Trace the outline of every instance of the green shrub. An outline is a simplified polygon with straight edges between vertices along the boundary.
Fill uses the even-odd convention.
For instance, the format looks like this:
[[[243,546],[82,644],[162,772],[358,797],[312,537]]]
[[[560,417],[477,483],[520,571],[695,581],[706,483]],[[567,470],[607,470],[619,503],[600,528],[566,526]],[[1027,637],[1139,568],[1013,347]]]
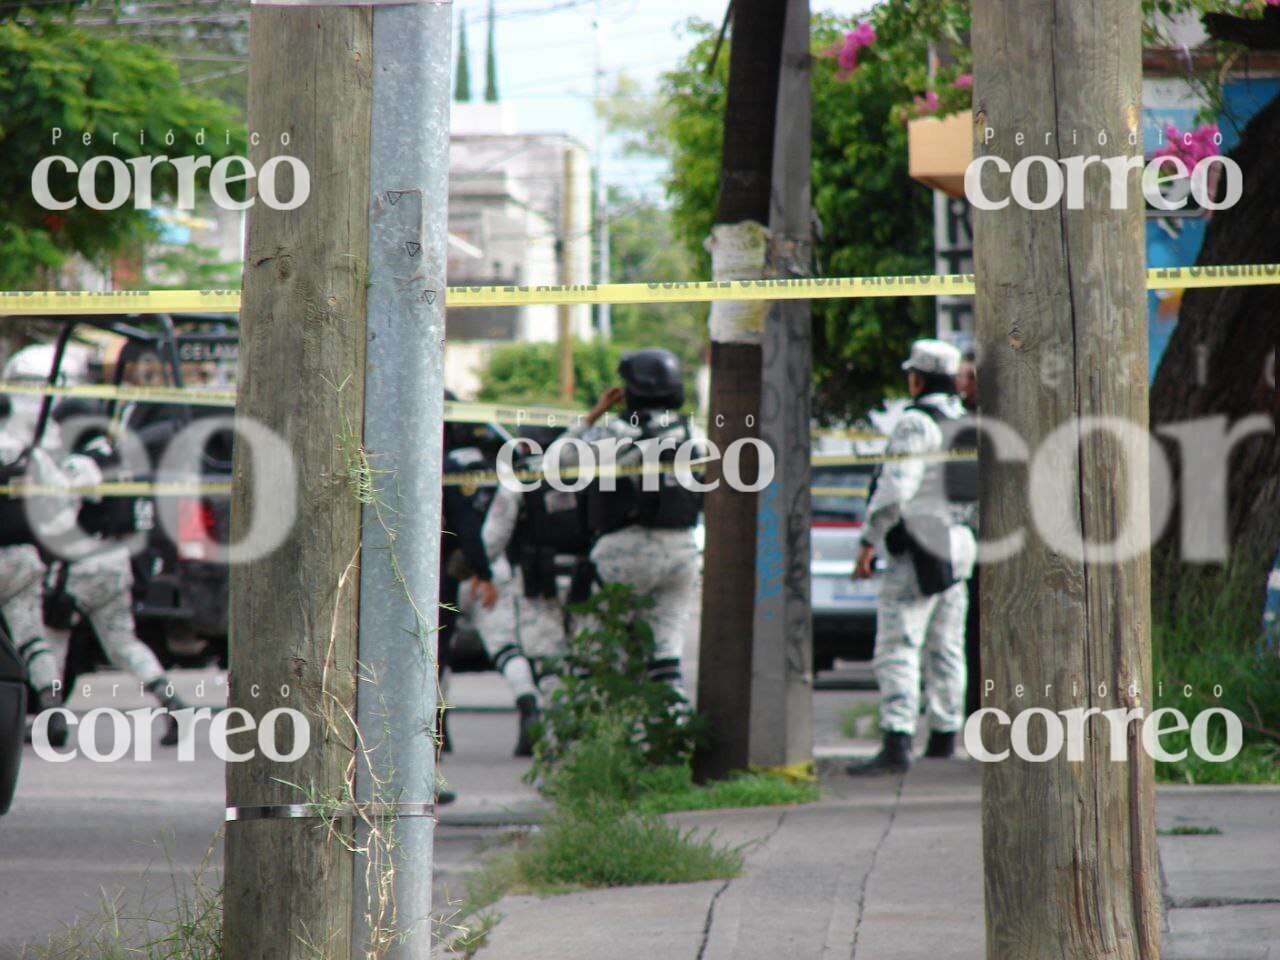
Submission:
[[[628,776],[639,770],[688,763],[706,731],[705,721],[692,713],[682,695],[669,684],[648,679],[646,671],[655,651],[653,632],[643,615],[654,603],[623,584],[605,584],[588,602],[571,608],[575,615],[587,618],[587,626],[570,640],[565,655],[550,665],[559,682],[545,709],[530,778],[546,777],[574,743],[603,739],[594,749],[623,750],[628,754]],[[608,762],[622,764],[621,757]]]
[[[1161,744],[1172,753],[1188,748],[1188,756],[1180,762],[1155,764],[1159,780],[1208,784],[1280,782],[1280,657],[1266,647],[1259,615],[1263,591],[1247,574],[1249,564],[1234,563],[1214,582],[1196,578],[1194,587],[1179,594],[1167,613],[1159,610],[1153,628],[1153,671],[1156,687],[1155,708],[1174,707],[1191,719],[1204,710],[1223,707],[1239,715],[1245,736],[1242,750],[1234,759],[1221,763],[1203,760],[1190,750],[1190,733],[1163,735]],[[1226,739],[1224,722],[1217,718],[1209,726],[1209,746],[1215,753],[1222,751]]]

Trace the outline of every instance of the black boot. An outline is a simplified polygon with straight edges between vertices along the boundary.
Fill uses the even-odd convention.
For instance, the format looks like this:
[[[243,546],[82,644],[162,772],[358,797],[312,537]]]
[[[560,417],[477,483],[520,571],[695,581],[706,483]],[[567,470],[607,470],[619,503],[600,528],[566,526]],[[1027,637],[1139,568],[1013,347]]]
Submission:
[[[956,732],[949,732],[931,731],[924,756],[925,758],[948,759],[953,758],[955,754],[955,748]]]
[[[911,764],[911,750],[912,738],[910,734],[891,731],[885,731],[882,750],[870,761],[848,764],[845,770],[848,774],[854,776],[873,776],[906,773]]]
[[[167,712],[164,717],[165,731],[160,741],[161,746],[169,747],[176,746],[179,742],[180,727],[174,713],[179,710],[185,709],[187,705],[176,694],[168,695],[164,691],[172,686],[167,677],[160,677],[147,685],[146,689],[159,699],[161,705]]]
[[[46,730],[48,742],[51,747],[58,748],[65,746],[68,738],[68,724],[65,714],[58,712],[49,717]],[[42,690],[37,693],[38,714],[63,705],[61,699],[50,687]],[[32,731],[28,730],[26,737],[26,742],[31,743]]]
[[[535,694],[525,694],[517,698],[516,704],[519,715],[518,719],[519,727],[518,740],[513,754],[517,757],[533,757],[534,728],[540,721],[540,713]]]

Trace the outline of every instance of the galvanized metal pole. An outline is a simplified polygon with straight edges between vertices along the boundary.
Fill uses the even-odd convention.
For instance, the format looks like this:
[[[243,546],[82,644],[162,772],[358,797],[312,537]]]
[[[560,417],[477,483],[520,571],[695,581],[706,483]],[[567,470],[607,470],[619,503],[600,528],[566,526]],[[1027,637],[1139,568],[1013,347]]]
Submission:
[[[765,322],[761,359],[760,436],[775,456],[774,480],[759,494],[749,740],[750,763],[776,767],[812,758],[812,636],[809,575],[810,481],[810,432],[812,357],[810,306],[808,301],[774,302]],[[810,172],[811,141],[809,0],[789,0],[779,78],[769,226],[770,236],[769,276],[785,278],[808,276],[812,271]]]
[[[363,444],[372,488],[364,509],[361,559],[358,718],[366,756],[358,757],[357,796],[380,814],[360,834],[367,853],[356,862],[353,956],[406,960],[430,953],[434,802],[437,786],[434,732],[437,704],[436,642],[443,440],[443,369],[452,10],[447,2],[376,7],[374,14],[368,313]]]

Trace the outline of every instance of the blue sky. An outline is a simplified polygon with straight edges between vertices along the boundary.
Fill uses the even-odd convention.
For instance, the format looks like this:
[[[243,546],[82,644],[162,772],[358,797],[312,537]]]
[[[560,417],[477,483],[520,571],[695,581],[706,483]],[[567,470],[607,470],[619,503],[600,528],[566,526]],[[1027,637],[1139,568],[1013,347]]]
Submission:
[[[595,65],[595,0],[495,0],[500,97],[515,105],[520,132],[568,132],[591,148],[595,137],[595,118],[592,102]],[[603,70],[606,91],[621,72],[640,82],[646,95],[655,92],[660,74],[675,64],[692,44],[680,26],[693,17],[720,24],[728,0],[600,0],[605,30]],[[605,181],[658,196],[665,166],[664,162],[624,157],[606,149]],[[472,90],[476,97],[483,96],[487,0],[455,0],[455,32],[463,12],[467,21]],[[873,5],[867,0],[814,0],[814,9],[844,14],[861,12]]]

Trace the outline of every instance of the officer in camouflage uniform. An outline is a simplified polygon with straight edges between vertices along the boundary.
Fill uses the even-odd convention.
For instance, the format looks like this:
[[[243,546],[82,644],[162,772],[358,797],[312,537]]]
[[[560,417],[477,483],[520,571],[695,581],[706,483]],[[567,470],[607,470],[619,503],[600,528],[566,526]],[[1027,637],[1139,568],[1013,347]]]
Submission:
[[[499,486],[484,522],[482,536],[499,590],[499,601],[495,609],[473,620],[493,662],[507,679],[515,695],[520,722],[516,756],[532,756],[531,727],[540,720],[538,688],[533,664],[538,664],[537,674],[546,672],[541,664],[565,653],[565,591],[559,586],[559,573],[571,573],[576,560],[590,548],[585,528],[585,511],[576,493],[557,491],[542,482],[530,492],[507,486]],[[540,456],[522,461],[521,469],[538,470],[542,465]]]
[[[657,648],[648,670],[650,679],[665,681],[683,694],[681,659],[685,623],[697,605],[700,554],[693,534],[701,508],[701,494],[683,487],[674,472],[616,477],[616,490],[610,493],[599,480],[588,489],[589,524],[598,537],[589,556],[602,583],[624,583],[656,601],[647,615]],[[684,404],[684,389],[680,362],[673,353],[659,347],[624,353],[617,368],[625,386],[608,391],[595,409],[603,411],[623,399],[627,403],[624,417],[610,419],[585,437],[597,446],[609,440],[626,441],[614,460],[620,468],[642,464],[645,446],[668,450],[660,458],[669,462],[680,445],[695,437],[687,418],[673,413]],[[560,459],[562,466],[572,459],[572,448],[566,448]]]
[[[949,502],[945,463],[921,460],[888,460],[880,470],[869,502],[855,576],[869,578],[876,553],[883,549],[890,559],[880,587],[874,666],[881,695],[880,722],[884,737],[883,749],[872,761],[847,767],[853,775],[894,773],[908,770],[919,709],[920,676],[923,658],[930,737],[925,757],[950,757],[964,718],[966,671],[964,641],[968,597],[966,583],[974,564],[977,546],[972,532],[963,522],[964,510]],[[963,421],[965,412],[954,387],[961,354],[951,345],[934,339],[915,342],[905,368],[913,401],[892,430],[887,455],[944,453],[955,424]]]
[[[171,714],[187,705],[176,695],[154,652],[137,637],[132,611],[132,572],[129,551],[124,547],[77,529],[83,498],[69,494],[41,496],[21,505],[29,528],[25,539],[13,535],[0,560],[8,584],[24,584],[10,594],[3,608],[16,644],[25,651],[30,680],[43,710],[57,702],[52,690],[58,672],[56,660],[43,640],[42,619],[36,619],[36,610],[43,614],[42,588],[32,585],[32,556],[44,563],[35,546],[13,545],[14,540],[38,541],[53,559],[51,576],[62,594],[89,623],[111,665],[132,674]],[[26,477],[36,485],[58,487],[94,485],[104,478],[94,457],[77,451],[56,462],[45,447],[58,447],[57,424],[49,424],[41,447],[29,449],[38,402],[33,406],[25,396],[10,400],[10,413],[0,431],[0,463],[9,464],[27,460]],[[50,743],[66,738],[64,719],[58,715],[50,719]],[[178,743],[178,725],[170,714],[161,745],[172,746]]]
[[[45,567],[36,548],[29,545],[13,545],[0,548],[0,611],[16,649],[26,663],[29,685],[36,693],[38,712],[62,706],[62,699],[56,689],[61,673],[58,658],[48,644],[43,619],[43,586]],[[67,722],[61,713],[50,717],[48,733],[52,746],[64,746],[67,735]]]

